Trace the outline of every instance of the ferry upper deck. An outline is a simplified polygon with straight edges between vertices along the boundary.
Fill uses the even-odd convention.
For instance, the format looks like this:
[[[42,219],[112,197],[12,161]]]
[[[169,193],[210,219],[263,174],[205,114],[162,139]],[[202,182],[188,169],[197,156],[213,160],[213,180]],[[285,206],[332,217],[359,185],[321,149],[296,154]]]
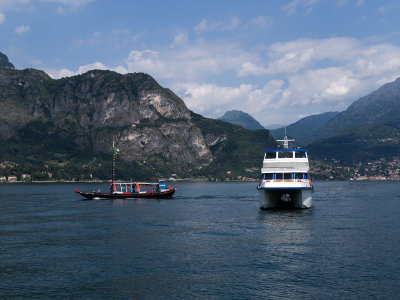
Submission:
[[[263,162],[263,166],[261,170],[262,173],[275,173],[280,172],[284,173],[297,172],[305,173],[309,172],[308,149],[295,148],[293,149],[277,149],[265,150]]]

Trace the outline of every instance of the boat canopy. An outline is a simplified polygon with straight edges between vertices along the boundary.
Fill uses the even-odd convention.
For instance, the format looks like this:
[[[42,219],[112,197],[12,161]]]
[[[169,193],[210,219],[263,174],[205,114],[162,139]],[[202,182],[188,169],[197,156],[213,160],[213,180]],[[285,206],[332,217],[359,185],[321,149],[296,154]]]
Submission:
[[[166,185],[166,181],[163,179],[161,179],[157,182],[111,182],[111,184],[120,185],[135,185],[137,184],[142,185]]]
[[[278,152],[287,151],[306,151],[306,152],[309,150],[305,149],[298,148],[294,149],[271,149],[263,151],[265,152],[276,152],[280,151]]]
[[[159,182],[155,183],[143,182],[115,182],[110,184],[121,185],[137,185],[135,184],[144,185],[158,185],[161,183]]]

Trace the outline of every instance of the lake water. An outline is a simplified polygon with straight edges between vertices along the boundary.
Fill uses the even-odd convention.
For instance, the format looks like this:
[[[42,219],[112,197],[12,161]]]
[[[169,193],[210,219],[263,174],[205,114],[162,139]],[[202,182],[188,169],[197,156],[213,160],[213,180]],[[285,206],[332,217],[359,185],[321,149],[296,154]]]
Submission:
[[[161,299],[398,299],[400,292],[400,182],[314,182],[313,208],[308,210],[283,210],[261,211],[256,183],[179,183],[175,198],[168,200],[103,200],[84,201],[74,194],[75,187],[88,191],[107,188],[107,184],[0,184],[0,299]]]

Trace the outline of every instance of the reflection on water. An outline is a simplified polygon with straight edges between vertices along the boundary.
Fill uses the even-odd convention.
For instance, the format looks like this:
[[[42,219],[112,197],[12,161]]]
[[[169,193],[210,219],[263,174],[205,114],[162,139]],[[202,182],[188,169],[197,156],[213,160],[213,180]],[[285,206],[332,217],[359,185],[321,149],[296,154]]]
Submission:
[[[288,210],[282,209],[264,210],[260,211],[258,219],[263,223],[264,231],[260,238],[263,238],[264,252],[265,258],[275,265],[275,270],[282,279],[289,278],[288,272],[293,275],[292,271],[298,273],[308,266],[304,263],[312,253],[313,238],[314,214],[314,208],[305,210],[297,209],[292,209]],[[274,273],[269,275],[273,278],[276,278]],[[264,279],[269,276],[264,275]]]

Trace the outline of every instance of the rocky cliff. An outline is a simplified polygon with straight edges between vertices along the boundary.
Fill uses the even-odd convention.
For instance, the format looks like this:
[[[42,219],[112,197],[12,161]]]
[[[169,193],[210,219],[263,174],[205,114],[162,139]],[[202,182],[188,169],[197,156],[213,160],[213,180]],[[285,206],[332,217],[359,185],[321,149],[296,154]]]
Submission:
[[[8,57],[4,54],[0,52],[0,67],[10,68],[14,69],[14,65],[11,63],[9,61]]]
[[[219,162],[232,155],[225,152],[227,143],[234,135],[237,126],[229,125],[217,133],[208,130],[199,126],[202,117],[198,116],[194,123],[191,113],[181,99],[168,89],[161,87],[150,75],[139,73],[122,75],[114,72],[94,70],[81,75],[54,80],[42,71],[31,69],[19,70],[0,68],[0,102],[2,109],[0,113],[0,138],[2,145],[2,159],[19,160],[24,163],[22,157],[41,162],[51,168],[59,169],[74,160],[83,169],[83,160],[99,159],[110,152],[112,136],[116,136],[120,160],[127,161],[126,165],[136,169],[135,171],[124,170],[125,175],[132,177],[140,169],[158,176],[167,176],[173,173],[185,175],[212,167],[218,157]],[[248,168],[254,167],[260,164],[263,149],[275,143],[267,130],[256,137],[258,156],[252,158],[253,163]],[[245,145],[240,145],[244,158],[248,156]],[[236,165],[225,165],[226,169],[235,169]],[[239,136],[249,135],[245,129]],[[209,122],[219,122],[211,119],[207,124],[212,127]]]

